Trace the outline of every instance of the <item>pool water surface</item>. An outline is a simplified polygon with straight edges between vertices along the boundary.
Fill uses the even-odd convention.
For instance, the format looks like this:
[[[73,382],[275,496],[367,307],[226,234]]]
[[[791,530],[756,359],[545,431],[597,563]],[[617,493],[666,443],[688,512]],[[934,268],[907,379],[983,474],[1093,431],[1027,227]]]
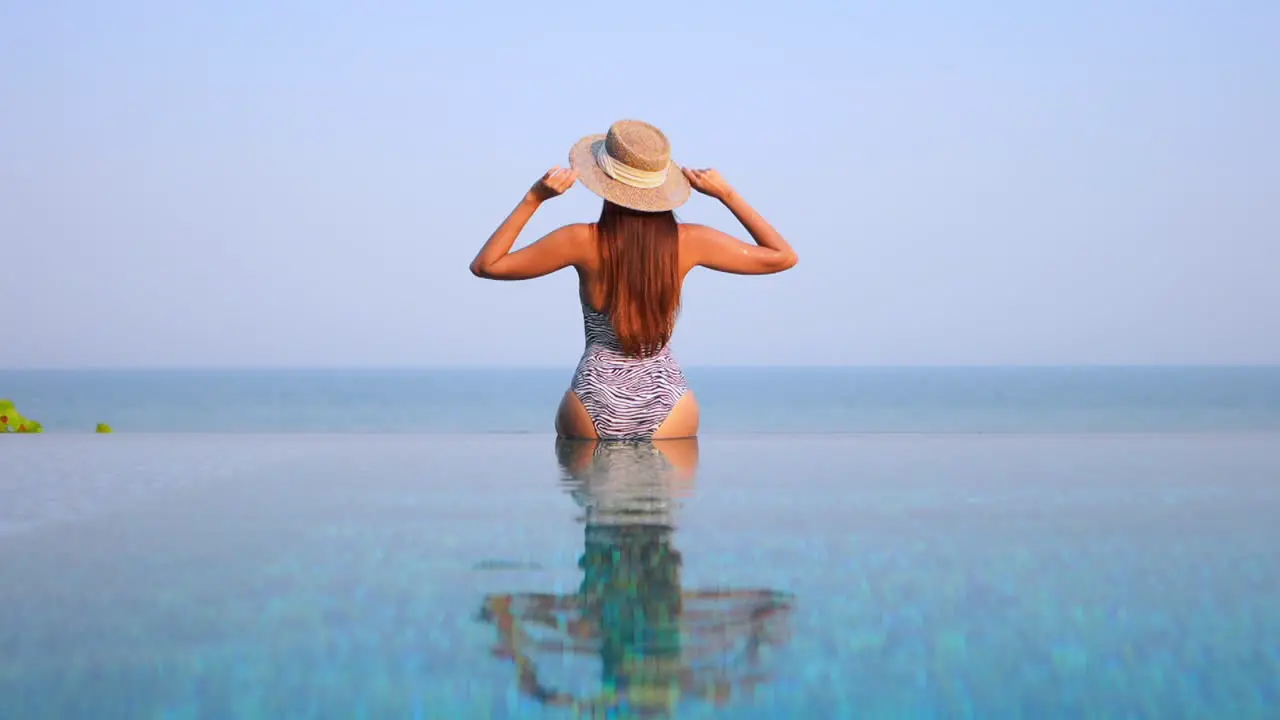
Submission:
[[[1280,438],[1263,435],[727,435],[659,445],[562,443],[539,435],[52,435],[3,441],[0,465],[0,718],[118,717],[141,718],[492,718],[597,716],[954,718],[961,717],[1280,718]]]

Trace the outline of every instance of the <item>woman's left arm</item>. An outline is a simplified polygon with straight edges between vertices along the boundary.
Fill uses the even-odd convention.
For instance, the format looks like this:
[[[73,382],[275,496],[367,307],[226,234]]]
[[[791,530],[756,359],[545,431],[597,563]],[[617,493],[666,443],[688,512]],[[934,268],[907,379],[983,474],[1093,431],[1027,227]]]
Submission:
[[[584,229],[582,225],[571,225],[559,228],[526,247],[514,253],[509,252],[518,236],[541,203],[562,194],[570,188],[578,177],[572,169],[555,167],[539,179],[486,242],[470,265],[471,272],[478,277],[497,280],[523,280],[539,277],[578,263]]]

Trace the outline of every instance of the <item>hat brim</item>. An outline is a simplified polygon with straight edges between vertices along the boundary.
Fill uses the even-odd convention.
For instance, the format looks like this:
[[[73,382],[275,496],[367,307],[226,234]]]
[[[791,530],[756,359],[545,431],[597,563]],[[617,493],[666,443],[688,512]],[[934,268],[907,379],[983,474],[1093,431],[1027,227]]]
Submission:
[[[686,202],[691,195],[691,188],[680,167],[672,161],[664,184],[655,188],[645,189],[632,187],[611,178],[600,168],[595,159],[596,146],[606,140],[604,133],[584,137],[571,148],[569,155],[570,167],[577,172],[579,182],[593,193],[617,205],[644,212],[659,212],[673,210]]]

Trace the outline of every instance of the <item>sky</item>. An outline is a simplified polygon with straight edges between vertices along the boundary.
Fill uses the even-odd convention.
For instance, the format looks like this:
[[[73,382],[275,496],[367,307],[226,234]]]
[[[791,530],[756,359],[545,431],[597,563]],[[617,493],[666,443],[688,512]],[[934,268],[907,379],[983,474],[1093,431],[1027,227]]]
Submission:
[[[685,365],[991,365],[1280,363],[1280,4],[1272,1],[825,3],[736,2],[666,3],[227,2],[0,0],[0,368],[573,366],[582,350],[582,323],[572,269],[519,284],[477,280],[466,269],[479,247],[542,172],[565,161],[571,144],[621,118],[646,119],[665,130],[680,164],[715,168],[797,248],[800,264],[779,276],[743,277],[693,271],[672,348]],[[518,246],[565,223],[594,220],[601,201],[580,186],[538,210]],[[696,194],[677,214],[749,238],[722,207]]]

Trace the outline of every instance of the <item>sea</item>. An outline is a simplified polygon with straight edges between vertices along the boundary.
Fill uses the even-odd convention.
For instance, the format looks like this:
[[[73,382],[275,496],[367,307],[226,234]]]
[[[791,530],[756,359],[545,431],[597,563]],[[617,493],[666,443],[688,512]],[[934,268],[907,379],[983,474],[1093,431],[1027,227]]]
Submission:
[[[685,370],[701,409],[701,434],[993,433],[1206,432],[1270,432],[1280,430],[1280,367],[857,368],[694,368]],[[353,433],[382,432],[474,434],[547,433],[574,369],[558,369],[4,371],[0,369],[0,398],[12,399],[23,414],[39,420],[50,433],[91,432],[99,422],[126,433]]]
[[[1063,368],[688,368],[703,415],[698,439],[641,443],[559,442],[550,424],[573,369],[0,371],[0,393],[46,432],[0,437],[0,719],[25,718],[1280,718],[1280,367],[1067,367]]]

